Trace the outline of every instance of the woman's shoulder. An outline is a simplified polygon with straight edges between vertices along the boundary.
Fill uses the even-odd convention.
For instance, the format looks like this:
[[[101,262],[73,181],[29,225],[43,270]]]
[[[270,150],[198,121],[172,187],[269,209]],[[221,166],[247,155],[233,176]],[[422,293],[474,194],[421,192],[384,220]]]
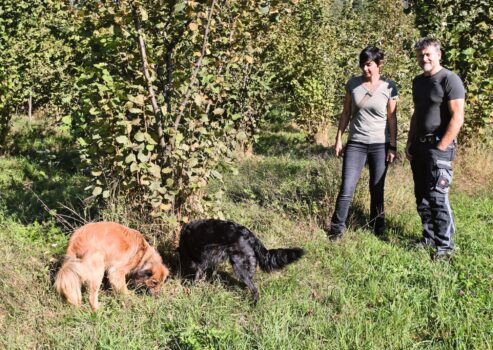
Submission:
[[[382,76],[381,78],[385,84],[386,83],[389,86],[397,86],[396,82],[393,80],[385,76]]]
[[[346,84],[346,88],[349,92],[350,91],[362,84],[363,80],[362,76],[352,76],[347,82]]]
[[[395,81],[386,77],[382,76],[381,78],[386,85],[387,89],[393,90],[397,91],[397,85]]]

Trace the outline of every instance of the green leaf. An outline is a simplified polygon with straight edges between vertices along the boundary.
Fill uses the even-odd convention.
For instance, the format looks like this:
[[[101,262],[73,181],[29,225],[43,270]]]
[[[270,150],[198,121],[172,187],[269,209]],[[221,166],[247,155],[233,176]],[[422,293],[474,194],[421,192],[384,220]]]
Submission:
[[[144,136],[145,136],[145,140],[150,144],[153,145],[157,145],[157,143],[152,137],[149,133],[145,133]]]
[[[127,163],[128,164],[136,161],[136,157],[135,154],[131,153],[125,158],[125,163]]]
[[[158,165],[154,164],[152,164],[149,170],[149,171],[154,177],[159,178],[161,177],[161,169]]]
[[[103,190],[101,187],[95,187],[93,191],[92,190],[92,195],[95,196],[97,196],[101,194]]]
[[[137,158],[143,163],[147,162],[149,159],[149,157],[145,154],[143,152],[139,151],[138,154]]]
[[[215,110],[214,108],[213,114],[216,115],[222,115],[224,113],[224,109],[222,108],[216,108]]]
[[[190,168],[191,168],[195,167],[198,163],[198,162],[197,158],[192,158],[189,160],[189,164],[188,164]]]
[[[134,140],[138,142],[141,142],[145,140],[145,136],[144,133],[143,133],[139,131],[140,132],[137,132],[134,136]]]
[[[148,14],[146,10],[144,9],[146,8],[140,7],[139,9],[141,17],[141,19],[143,22],[148,20]]]
[[[185,4],[184,2],[181,2],[177,3],[174,7],[173,14],[176,15],[180,12],[184,10],[186,5]]]
[[[72,117],[69,115],[62,117],[62,123],[64,123],[66,125],[70,126],[72,123]]]
[[[183,141],[184,137],[182,133],[178,132],[177,132],[175,137],[175,141],[177,145]]]
[[[210,174],[212,174],[210,175],[220,180],[222,179],[222,176],[219,172],[215,170],[211,170]]]
[[[115,138],[117,139],[115,139],[117,143],[124,144],[128,143],[129,141],[127,137],[128,136],[122,135],[119,136]]]
[[[239,133],[238,131],[237,138],[238,140],[243,141],[247,139],[247,136],[245,132],[244,131],[240,131]]]

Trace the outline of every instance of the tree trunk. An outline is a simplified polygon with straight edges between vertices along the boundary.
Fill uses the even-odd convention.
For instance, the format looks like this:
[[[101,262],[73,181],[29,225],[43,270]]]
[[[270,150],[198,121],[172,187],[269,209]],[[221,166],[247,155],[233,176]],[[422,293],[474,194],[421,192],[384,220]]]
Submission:
[[[28,100],[28,117],[30,122],[32,122],[32,92],[30,92]]]
[[[147,85],[147,87],[153,110],[156,120],[160,149],[164,152],[166,145],[163,129],[162,122],[162,113],[157,102],[149,71],[149,67],[147,59],[144,39],[142,33],[140,18],[135,6],[132,6],[132,11],[134,19],[135,27],[137,31],[139,47],[143,66],[143,71]]]

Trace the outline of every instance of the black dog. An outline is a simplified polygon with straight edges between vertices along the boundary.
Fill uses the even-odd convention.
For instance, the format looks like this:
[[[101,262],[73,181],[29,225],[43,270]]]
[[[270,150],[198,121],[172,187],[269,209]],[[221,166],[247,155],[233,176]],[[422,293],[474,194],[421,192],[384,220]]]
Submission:
[[[304,253],[302,248],[275,249],[267,250],[251,231],[241,225],[228,221],[210,219],[208,220],[199,220],[186,224],[182,229],[179,244],[180,263],[186,269],[191,269],[194,274],[195,281],[202,279],[208,270],[214,271],[218,263],[228,258],[237,277],[248,286],[252,293],[255,305],[258,300],[258,290],[252,279],[258,262],[262,270],[267,272],[279,269],[299,259]]]

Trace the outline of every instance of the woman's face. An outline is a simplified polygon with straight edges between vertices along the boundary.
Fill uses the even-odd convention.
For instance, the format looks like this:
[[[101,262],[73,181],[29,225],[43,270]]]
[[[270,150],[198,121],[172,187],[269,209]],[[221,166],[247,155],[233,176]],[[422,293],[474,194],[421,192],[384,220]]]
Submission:
[[[380,65],[378,64],[374,61],[366,61],[361,68],[363,72],[364,77],[370,78],[370,77],[379,75],[380,73]]]

